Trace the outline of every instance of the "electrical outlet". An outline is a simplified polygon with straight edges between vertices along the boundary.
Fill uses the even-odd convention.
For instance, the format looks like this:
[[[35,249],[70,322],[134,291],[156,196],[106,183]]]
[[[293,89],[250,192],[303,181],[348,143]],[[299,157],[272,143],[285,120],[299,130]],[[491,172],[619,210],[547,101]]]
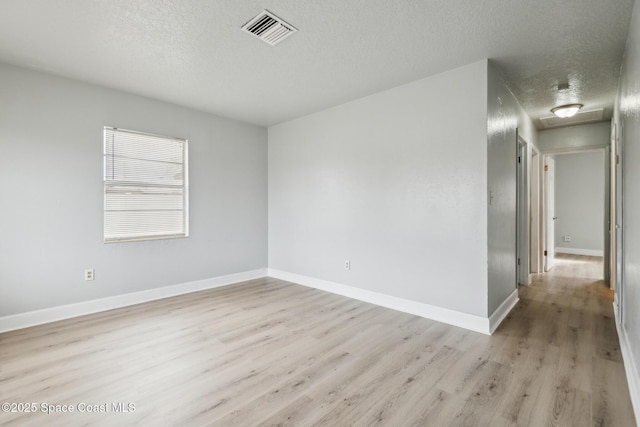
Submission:
[[[563,237],[563,241],[566,242],[571,242],[571,236],[569,235],[564,235]]]
[[[351,267],[351,265],[350,260],[345,260],[344,266],[345,270],[349,271]]]
[[[93,281],[95,276],[95,274],[94,269],[85,269],[84,274],[84,280],[87,281]]]

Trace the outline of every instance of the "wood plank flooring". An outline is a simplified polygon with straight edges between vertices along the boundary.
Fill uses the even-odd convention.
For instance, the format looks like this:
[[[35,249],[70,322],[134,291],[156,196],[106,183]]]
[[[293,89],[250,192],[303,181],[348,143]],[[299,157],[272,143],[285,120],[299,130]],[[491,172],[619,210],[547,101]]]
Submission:
[[[562,256],[551,273],[537,276],[532,286],[520,288],[520,302],[492,337],[274,279],[262,279],[2,334],[0,334],[0,402],[36,403],[36,413],[0,413],[1,426],[147,425],[152,426],[374,426],[635,426],[612,310],[612,293],[601,279],[601,259],[576,256]],[[42,413],[42,405],[72,405],[74,413]],[[118,411],[112,405],[122,404],[129,412]]]

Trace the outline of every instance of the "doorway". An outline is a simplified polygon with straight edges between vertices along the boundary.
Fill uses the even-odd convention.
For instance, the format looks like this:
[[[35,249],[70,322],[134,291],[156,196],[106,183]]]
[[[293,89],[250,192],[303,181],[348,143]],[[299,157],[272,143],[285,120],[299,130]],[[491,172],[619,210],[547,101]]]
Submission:
[[[520,285],[529,284],[530,272],[528,252],[529,252],[529,244],[531,237],[531,233],[529,221],[530,203],[529,167],[528,144],[518,135],[517,168],[517,180],[516,215],[517,219],[516,236],[516,257],[517,261],[516,270],[516,282]]]
[[[541,165],[542,157],[539,150],[518,135],[517,146],[517,195],[516,199],[517,233],[516,237],[517,261],[517,273],[516,277],[518,285],[528,285],[532,283],[533,275],[541,272],[543,259],[541,250],[544,240],[540,234],[543,227],[541,209],[542,184],[541,179]]]
[[[574,150],[544,154],[544,194],[543,198],[544,206],[544,271],[548,272],[554,267],[557,254],[593,257],[598,257],[604,260],[602,264],[602,278],[608,281],[609,229],[609,153],[607,149],[592,149]]]

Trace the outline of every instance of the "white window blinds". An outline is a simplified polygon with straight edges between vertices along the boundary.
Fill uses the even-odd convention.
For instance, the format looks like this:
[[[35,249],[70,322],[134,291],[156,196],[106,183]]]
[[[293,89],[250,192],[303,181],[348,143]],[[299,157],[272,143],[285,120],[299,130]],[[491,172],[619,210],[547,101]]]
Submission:
[[[182,139],[164,137],[108,127],[104,128],[104,242],[110,242],[172,238],[188,236],[187,141]]]

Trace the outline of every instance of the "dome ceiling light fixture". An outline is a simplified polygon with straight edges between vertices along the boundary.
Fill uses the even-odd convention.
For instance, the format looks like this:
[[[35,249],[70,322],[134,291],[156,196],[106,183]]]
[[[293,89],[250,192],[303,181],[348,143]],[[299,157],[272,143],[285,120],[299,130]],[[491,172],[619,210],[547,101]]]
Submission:
[[[574,116],[583,106],[583,104],[569,104],[552,108],[551,112],[558,117],[563,118],[568,118]]]

